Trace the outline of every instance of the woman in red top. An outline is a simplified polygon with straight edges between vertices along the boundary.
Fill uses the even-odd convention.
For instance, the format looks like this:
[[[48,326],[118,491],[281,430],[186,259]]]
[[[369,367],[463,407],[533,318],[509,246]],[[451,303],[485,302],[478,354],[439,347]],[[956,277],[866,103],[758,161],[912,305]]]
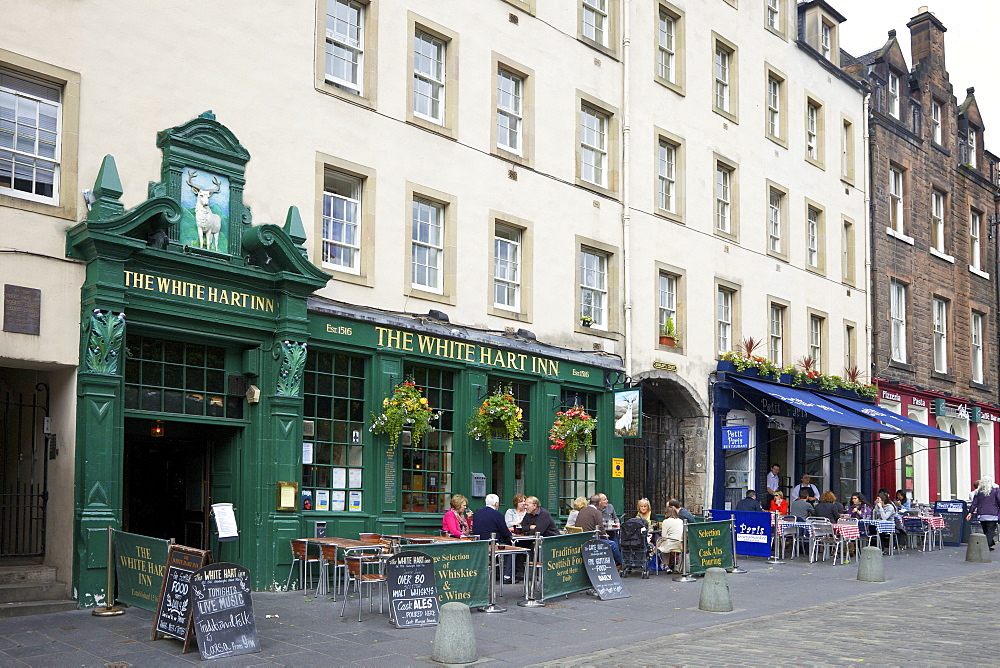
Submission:
[[[782,515],[787,515],[789,506],[788,501],[784,499],[782,492],[776,491],[775,493],[769,509],[772,512],[777,512]]]
[[[458,494],[451,497],[450,503],[451,507],[444,515],[442,521],[442,531],[446,532],[453,537],[461,537],[471,535],[472,524],[471,518],[467,516],[467,498],[462,495]]]

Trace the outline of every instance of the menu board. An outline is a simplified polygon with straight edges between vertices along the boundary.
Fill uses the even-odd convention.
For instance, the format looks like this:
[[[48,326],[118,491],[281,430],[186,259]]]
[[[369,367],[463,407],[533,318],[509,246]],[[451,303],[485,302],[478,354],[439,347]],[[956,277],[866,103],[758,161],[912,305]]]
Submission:
[[[390,608],[394,625],[398,628],[405,628],[434,625],[438,624],[438,615],[439,609],[433,559],[425,554],[414,551],[404,551],[389,558],[386,562],[386,575],[388,582]]]
[[[581,552],[585,568],[593,588],[601,600],[610,600],[630,597],[630,594],[620,579],[610,546],[601,540],[594,539],[586,542],[581,546]]]
[[[168,550],[166,563],[167,567],[160,593],[151,639],[157,639],[158,634],[171,637],[185,641],[185,652],[188,645],[191,619],[190,596],[190,575],[210,562],[210,554],[206,551],[179,545],[171,545]]]
[[[959,546],[968,540],[969,528],[966,522],[967,506],[964,501],[954,500],[950,501],[936,501],[934,507],[935,512],[944,519],[945,525],[943,532],[944,545]]]
[[[201,659],[206,660],[258,652],[260,648],[253,611],[249,571],[240,565],[229,563],[218,563],[201,568],[190,576],[191,600],[193,604],[193,623]]]

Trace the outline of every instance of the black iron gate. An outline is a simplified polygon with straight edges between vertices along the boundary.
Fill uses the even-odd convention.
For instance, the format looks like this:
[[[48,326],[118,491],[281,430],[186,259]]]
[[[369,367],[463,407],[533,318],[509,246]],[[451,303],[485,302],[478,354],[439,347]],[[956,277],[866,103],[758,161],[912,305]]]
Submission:
[[[45,536],[48,456],[43,428],[43,419],[49,416],[49,387],[44,383],[37,383],[34,394],[6,391],[0,399],[0,557],[17,556],[22,557],[43,556],[45,552]]]
[[[644,497],[649,498],[654,514],[661,515],[669,499],[676,498],[683,501],[685,497],[685,451],[684,438],[676,433],[675,419],[667,415],[653,415],[642,413],[642,438],[625,440],[625,466],[624,497],[626,514],[634,514],[637,500]]]

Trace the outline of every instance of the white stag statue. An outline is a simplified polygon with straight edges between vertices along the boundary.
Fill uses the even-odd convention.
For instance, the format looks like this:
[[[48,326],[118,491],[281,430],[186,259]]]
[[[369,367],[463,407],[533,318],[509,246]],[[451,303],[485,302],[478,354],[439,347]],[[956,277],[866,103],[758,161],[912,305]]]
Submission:
[[[221,183],[217,177],[212,177],[214,188],[210,190],[198,187],[193,183],[193,179],[197,176],[197,172],[190,170],[187,184],[196,196],[195,217],[199,235],[199,247],[218,251],[218,239],[221,228],[221,217],[212,211],[209,204],[211,196],[221,191]]]
[[[625,398],[625,403],[627,404],[627,408],[624,413],[615,423],[614,427],[616,432],[626,432],[630,431],[633,420],[633,410],[637,397],[633,397],[629,398]]]

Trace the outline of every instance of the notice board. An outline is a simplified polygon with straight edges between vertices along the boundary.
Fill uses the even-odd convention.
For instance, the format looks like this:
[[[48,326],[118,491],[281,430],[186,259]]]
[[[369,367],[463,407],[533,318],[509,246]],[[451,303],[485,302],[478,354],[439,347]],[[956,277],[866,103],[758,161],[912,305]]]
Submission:
[[[427,555],[416,551],[404,551],[390,557],[386,562],[386,575],[388,582],[390,608],[392,613],[392,621],[397,628],[406,628],[437,625],[438,621],[439,606],[433,559]]]
[[[610,600],[631,597],[621,580],[609,545],[601,540],[594,539],[583,544],[581,549],[584,565],[591,584],[601,600]]]
[[[190,579],[192,574],[210,562],[210,552],[180,545],[171,545],[167,554],[166,571],[158,600],[151,639],[155,640],[161,635],[175,638],[184,641],[184,651],[186,652],[190,641],[191,621],[190,590]]]
[[[206,660],[259,652],[260,646],[254,619],[249,571],[241,565],[222,562],[200,568],[190,576],[193,623],[201,659]]]

